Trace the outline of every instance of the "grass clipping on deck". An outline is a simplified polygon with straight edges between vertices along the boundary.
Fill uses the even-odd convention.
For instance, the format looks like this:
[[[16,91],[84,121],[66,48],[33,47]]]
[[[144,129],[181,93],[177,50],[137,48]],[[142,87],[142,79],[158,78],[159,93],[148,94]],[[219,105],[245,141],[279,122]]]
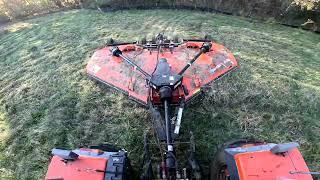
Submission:
[[[105,142],[113,143],[127,150],[137,168],[141,161],[143,133],[151,127],[147,110],[130,101],[124,96],[109,89],[105,89],[88,79],[85,73],[86,62],[96,49],[102,47],[109,37],[129,42],[145,35],[149,37],[164,31],[169,36],[178,35],[182,37],[202,37],[209,33],[217,42],[223,44],[233,52],[240,64],[239,69],[213,84],[207,89],[205,98],[196,105],[189,107],[184,113],[182,125],[182,137],[188,137],[190,130],[194,133],[198,150],[197,154],[204,169],[208,167],[211,157],[215,152],[218,145],[228,140],[243,137],[252,137],[276,143],[292,141],[298,141],[301,145],[300,149],[312,170],[319,169],[320,153],[320,111],[320,35],[279,25],[257,23],[234,17],[194,11],[154,10],[139,11],[135,10],[106,13],[84,10],[57,13],[11,25],[0,36],[0,136],[1,140],[0,153],[0,175],[7,178],[14,177],[18,179],[43,178],[50,158],[50,150],[55,147],[72,148]]]

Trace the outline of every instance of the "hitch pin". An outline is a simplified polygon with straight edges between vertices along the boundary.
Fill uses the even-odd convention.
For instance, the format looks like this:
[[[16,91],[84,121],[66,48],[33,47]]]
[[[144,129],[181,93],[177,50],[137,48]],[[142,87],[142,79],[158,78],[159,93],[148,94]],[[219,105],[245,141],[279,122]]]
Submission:
[[[183,111],[183,107],[180,107],[178,111],[177,119],[176,124],[174,131],[174,133],[178,135],[179,133],[180,128],[181,124],[182,115]]]

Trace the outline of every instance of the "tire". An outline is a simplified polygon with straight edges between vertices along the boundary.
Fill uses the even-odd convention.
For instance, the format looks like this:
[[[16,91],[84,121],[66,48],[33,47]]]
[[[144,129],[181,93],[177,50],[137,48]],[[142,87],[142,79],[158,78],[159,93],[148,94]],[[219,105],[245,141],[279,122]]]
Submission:
[[[216,154],[215,153],[215,157],[212,162],[210,168],[210,180],[220,180],[227,179],[222,176],[222,171],[223,173],[226,168],[227,170],[227,166],[225,158],[224,148],[220,148]]]
[[[210,180],[229,180],[230,178],[231,177],[227,177],[224,172],[227,170],[227,166],[224,149],[229,148],[241,147],[245,145],[251,144],[256,145],[265,144],[265,142],[251,139],[239,139],[237,140],[230,141],[228,142],[223,144],[218,150],[214,157],[210,166]]]

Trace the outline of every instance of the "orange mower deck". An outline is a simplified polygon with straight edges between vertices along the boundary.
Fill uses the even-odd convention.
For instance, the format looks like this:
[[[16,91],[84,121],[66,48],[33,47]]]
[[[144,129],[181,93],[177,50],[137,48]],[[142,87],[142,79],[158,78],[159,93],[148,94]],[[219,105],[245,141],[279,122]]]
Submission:
[[[148,88],[144,76],[134,68],[124,62],[121,58],[113,56],[109,49],[112,48],[108,46],[95,52],[91,59],[89,61],[86,69],[89,76],[103,83],[120,90],[131,98],[145,105],[148,105]],[[182,83],[188,92],[188,94],[185,98],[187,102],[200,92],[201,88],[202,87],[210,83],[238,66],[238,64],[235,58],[231,52],[223,46],[212,42],[212,46],[209,52],[201,55],[197,61],[185,72]],[[203,43],[204,42],[185,42],[171,50],[168,48],[164,48],[159,54],[159,59],[164,58],[167,60],[170,65],[173,72],[178,73],[200,49]],[[148,73],[152,74],[157,64],[157,52],[144,49],[136,44],[118,45],[123,54],[135,60],[135,63]]]

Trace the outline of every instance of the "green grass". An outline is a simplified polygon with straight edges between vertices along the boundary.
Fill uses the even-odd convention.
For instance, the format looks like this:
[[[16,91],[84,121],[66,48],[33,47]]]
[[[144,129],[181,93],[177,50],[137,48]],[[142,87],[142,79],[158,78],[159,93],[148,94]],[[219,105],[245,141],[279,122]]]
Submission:
[[[212,35],[215,40],[229,48],[240,62],[240,69],[230,74],[207,89],[206,96],[198,105],[190,107],[185,111],[181,136],[187,137],[190,130],[195,133],[199,158],[206,171],[211,157],[215,152],[218,145],[228,140],[240,137],[253,137],[277,143],[291,141],[297,141],[301,144],[300,148],[307,162],[312,170],[319,170],[320,150],[320,35],[279,25],[253,22],[237,17],[195,11],[151,10],[141,11],[135,10],[107,13],[85,10],[76,10],[49,15],[29,20],[9,26],[7,32],[0,34],[0,174],[3,178],[30,179],[40,179],[44,176],[50,157],[50,149],[54,147],[72,148],[104,142],[111,142],[127,149],[136,166],[141,161],[142,135],[150,127],[149,116],[146,110],[119,93],[101,87],[87,78],[85,68],[88,58],[111,37],[121,40],[136,40],[145,34],[150,37],[162,31],[171,36],[177,34],[183,37],[202,37],[206,34]]]

